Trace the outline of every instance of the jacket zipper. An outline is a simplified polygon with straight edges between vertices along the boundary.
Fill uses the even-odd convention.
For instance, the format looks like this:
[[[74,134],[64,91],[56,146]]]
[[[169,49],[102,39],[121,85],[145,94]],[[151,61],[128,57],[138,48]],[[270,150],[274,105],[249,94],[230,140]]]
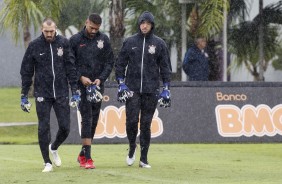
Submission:
[[[53,80],[53,88],[54,98],[56,98],[55,87],[55,76],[54,65],[53,52],[51,42],[50,45],[51,56],[52,62],[52,66]]]
[[[142,93],[143,89],[142,90],[143,84],[142,86],[143,82],[143,70],[144,56],[145,42],[145,37],[144,35],[143,46],[142,54],[141,69],[141,80],[140,93]]]

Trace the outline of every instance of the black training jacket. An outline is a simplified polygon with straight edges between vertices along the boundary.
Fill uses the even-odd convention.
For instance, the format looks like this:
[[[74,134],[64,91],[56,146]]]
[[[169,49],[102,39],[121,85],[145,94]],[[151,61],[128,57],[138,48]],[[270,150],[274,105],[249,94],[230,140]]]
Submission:
[[[72,92],[77,91],[77,75],[75,67],[73,63],[71,63],[69,53],[70,53],[70,49],[68,40],[64,36],[56,35],[54,41],[50,43],[46,41],[43,34],[31,42],[28,47],[23,58],[20,71],[22,82],[22,89],[21,93],[26,96],[29,90],[32,83],[32,78],[35,74],[34,81],[34,96],[37,97],[53,98],[60,97],[65,97],[69,96],[69,85],[70,83]]]
[[[171,78],[171,64],[168,50],[166,45],[164,41],[160,38],[152,34],[145,36],[141,33],[137,33],[124,41],[120,52],[117,59],[115,66],[116,72],[116,79],[121,78],[125,79],[125,82],[129,89],[135,92],[146,93],[154,93],[159,91],[159,84],[161,79],[164,82],[170,82]]]
[[[71,59],[75,62],[78,73],[79,78],[82,76],[88,77],[92,82],[96,79],[100,79],[102,86],[105,80],[106,81],[112,70],[114,62],[114,57],[113,53],[108,36],[100,32],[96,33],[95,38],[91,39],[87,37],[85,27],[83,30],[76,34],[71,37],[70,40],[72,55]],[[80,87],[82,87],[82,83],[80,82]]]

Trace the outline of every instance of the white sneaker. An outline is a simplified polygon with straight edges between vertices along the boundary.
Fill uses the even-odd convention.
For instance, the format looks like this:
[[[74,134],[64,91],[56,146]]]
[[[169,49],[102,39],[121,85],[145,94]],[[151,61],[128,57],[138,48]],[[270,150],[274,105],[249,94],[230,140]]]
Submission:
[[[56,167],[57,165],[57,167],[61,166],[61,160],[57,150],[52,150],[51,147],[51,143],[49,146],[49,150],[51,153],[53,157],[53,161]]]
[[[42,171],[43,172],[49,172],[53,171],[53,167],[52,164],[48,163],[44,164],[45,167],[44,168]]]
[[[150,168],[152,167],[148,164],[146,164],[141,161],[140,160],[139,167],[142,168]]]
[[[137,145],[134,151],[134,153],[132,157],[133,158],[129,158],[129,157],[127,154],[126,161],[127,165],[130,166],[134,164],[135,159],[135,155],[137,147]]]

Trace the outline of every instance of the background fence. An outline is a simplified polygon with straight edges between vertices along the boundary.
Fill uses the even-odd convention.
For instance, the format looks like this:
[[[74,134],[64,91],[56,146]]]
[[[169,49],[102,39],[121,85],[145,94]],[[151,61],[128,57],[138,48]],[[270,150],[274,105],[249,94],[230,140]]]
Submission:
[[[282,83],[272,83],[250,82],[239,83],[229,82],[180,82],[176,83],[172,83],[171,91],[172,95],[172,106],[169,108],[162,108],[158,107],[154,116],[152,123],[152,142],[161,143],[214,143],[247,142],[278,142],[282,141],[282,107],[280,104],[282,100]],[[123,143],[127,142],[125,130],[125,122],[124,105],[116,101],[117,84],[108,83],[106,86],[102,108],[94,142],[99,143]],[[77,113],[75,109],[71,109],[71,132],[65,143],[80,143],[80,134],[79,129],[80,125],[77,120]],[[57,126],[54,114],[52,113],[52,132],[56,132]],[[51,135],[54,139],[55,134]]]

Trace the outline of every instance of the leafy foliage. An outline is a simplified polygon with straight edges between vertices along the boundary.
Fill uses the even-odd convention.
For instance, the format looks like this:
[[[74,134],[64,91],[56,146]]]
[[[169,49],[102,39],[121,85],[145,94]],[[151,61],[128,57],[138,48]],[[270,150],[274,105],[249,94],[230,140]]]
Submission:
[[[246,17],[247,16],[249,15],[249,11],[247,7],[246,1],[244,0],[230,0],[230,8],[228,13],[228,17],[231,21],[236,19],[240,21],[244,21]]]
[[[244,21],[238,24],[233,26],[229,31],[229,36],[228,40],[229,46],[229,51],[236,55],[236,66],[239,67],[244,64],[248,70],[255,78],[258,77],[259,53],[259,33],[260,15],[258,15],[251,21]],[[266,72],[268,64],[275,56],[280,47],[278,39],[279,34],[277,24],[282,24],[282,7],[281,0],[279,3],[270,5],[264,8],[262,13],[263,33],[264,63],[263,68]]]
[[[13,41],[14,39],[17,44],[22,35],[22,28],[27,30],[31,27],[33,27],[35,32],[37,31],[44,17],[51,17],[55,19],[59,16],[60,9],[63,5],[64,0],[4,0],[2,5],[1,3],[2,8],[0,11],[0,33],[2,33],[6,30],[10,30],[12,35]]]
[[[207,0],[200,4],[200,25],[197,33],[206,37],[210,37],[220,32],[221,32],[223,24],[224,16],[223,12],[225,11],[229,12],[229,1],[227,0]]]
[[[71,0],[63,6],[59,17],[58,28],[63,31],[65,30],[71,25],[75,26],[78,29],[82,29],[85,23],[85,21],[90,13],[97,13],[99,14],[106,8],[109,1],[107,0]]]
[[[274,69],[278,70],[282,70],[282,48],[281,47],[277,50],[276,55],[276,56],[273,60],[272,65],[274,68]]]

